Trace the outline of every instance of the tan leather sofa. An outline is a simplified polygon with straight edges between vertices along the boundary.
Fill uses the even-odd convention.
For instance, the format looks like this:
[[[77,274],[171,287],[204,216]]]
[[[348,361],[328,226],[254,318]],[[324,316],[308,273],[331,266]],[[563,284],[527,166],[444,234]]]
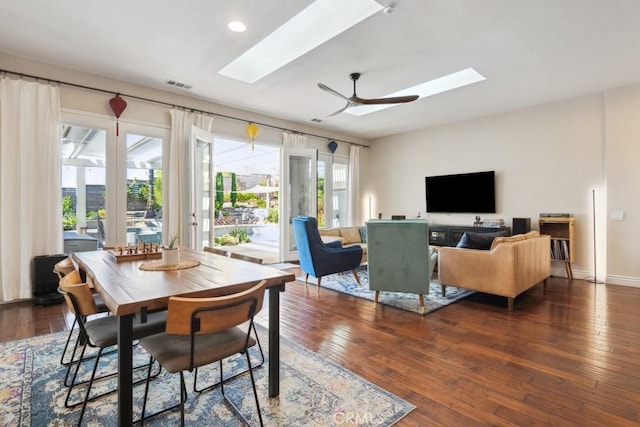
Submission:
[[[536,230],[526,234],[516,235],[508,237],[498,237],[494,239],[490,250],[484,250],[448,247],[442,247],[438,249],[439,278],[444,296],[447,286],[453,286],[506,297],[508,298],[508,311],[512,310],[515,297],[534,286],[542,281],[546,287],[546,280],[550,275],[550,235],[540,235]]]
[[[341,240],[343,248],[355,245],[361,246],[363,252],[362,257],[362,263],[367,263],[367,257],[366,226],[346,226],[345,227],[327,228],[319,229],[319,235],[326,237],[331,237]]]

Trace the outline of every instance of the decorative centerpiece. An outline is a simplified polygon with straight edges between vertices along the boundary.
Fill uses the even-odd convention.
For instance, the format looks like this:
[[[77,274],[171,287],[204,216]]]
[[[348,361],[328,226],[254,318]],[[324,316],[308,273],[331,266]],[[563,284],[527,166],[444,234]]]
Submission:
[[[177,235],[174,235],[170,240],[168,246],[163,247],[162,256],[163,265],[167,266],[172,265],[176,265],[180,263],[180,256],[179,249],[176,245],[177,239]]]

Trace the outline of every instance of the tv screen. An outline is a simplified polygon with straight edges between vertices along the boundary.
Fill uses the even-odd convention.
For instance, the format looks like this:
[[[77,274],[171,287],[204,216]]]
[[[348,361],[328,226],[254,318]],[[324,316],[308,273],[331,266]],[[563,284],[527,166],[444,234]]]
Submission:
[[[495,213],[495,171],[490,171],[436,176],[429,176],[425,178],[427,212],[436,213]]]

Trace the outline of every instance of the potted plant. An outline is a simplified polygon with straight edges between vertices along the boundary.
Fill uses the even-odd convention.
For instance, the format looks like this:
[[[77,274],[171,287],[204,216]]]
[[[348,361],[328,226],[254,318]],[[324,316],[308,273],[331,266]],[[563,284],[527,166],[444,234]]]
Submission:
[[[169,244],[163,248],[162,257],[163,265],[174,265],[179,264],[180,260],[179,259],[179,249],[176,245],[178,239],[177,235],[173,235],[169,241]]]

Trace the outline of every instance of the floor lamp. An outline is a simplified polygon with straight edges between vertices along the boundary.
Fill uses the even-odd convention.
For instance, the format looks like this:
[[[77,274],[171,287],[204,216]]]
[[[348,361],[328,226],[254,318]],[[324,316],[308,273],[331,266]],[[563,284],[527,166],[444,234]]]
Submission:
[[[596,284],[603,284],[604,282],[597,280],[597,257],[596,234],[596,213],[595,192],[595,189],[592,190],[592,204],[593,226],[593,251],[594,271],[593,280],[587,280],[588,282]]]

